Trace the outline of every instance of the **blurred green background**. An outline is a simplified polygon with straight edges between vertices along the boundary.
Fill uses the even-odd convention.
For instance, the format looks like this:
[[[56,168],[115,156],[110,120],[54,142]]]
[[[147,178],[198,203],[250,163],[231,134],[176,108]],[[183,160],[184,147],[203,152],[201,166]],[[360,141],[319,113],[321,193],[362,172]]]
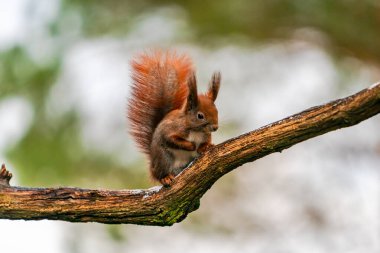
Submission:
[[[380,79],[380,2],[375,0],[355,1],[351,0],[215,1],[120,1],[18,0],[0,2],[0,158],[15,175],[16,185],[44,187],[53,186],[74,186],[92,188],[146,188],[155,184],[149,180],[144,157],[138,153],[128,134],[128,124],[125,118],[126,105],[129,94],[129,62],[133,55],[148,48],[174,48],[193,57],[200,80],[205,83],[215,68],[223,73],[222,93],[218,100],[222,126],[215,139],[219,142],[317,104],[352,93]],[[56,223],[60,228],[53,228],[56,242],[45,249],[63,252],[118,252],[126,250],[139,249],[151,252],[154,247],[142,246],[132,238],[150,238],[152,231],[175,241],[168,251],[181,250],[188,253],[201,234],[211,239],[205,240],[193,251],[206,252],[216,250],[230,253],[240,245],[244,245],[242,252],[265,252],[278,249],[268,243],[275,237],[278,245],[293,252],[312,249],[316,245],[319,253],[332,248],[336,252],[365,252],[380,250],[379,219],[367,230],[362,227],[379,213],[380,185],[379,159],[380,154],[379,117],[368,123],[358,135],[347,132],[309,142],[296,151],[282,154],[298,160],[284,160],[276,155],[254,165],[248,165],[223,178],[201,204],[201,209],[182,224],[163,230],[142,227],[114,226]],[[238,197],[243,189],[248,191],[251,184],[273,183],[279,172],[285,180],[294,180],[298,186],[274,206],[292,206],[294,202],[307,203],[302,208],[302,215],[292,214],[303,222],[291,239],[275,226],[267,226],[260,215],[243,204],[250,200]],[[369,205],[370,211],[357,211],[369,215],[356,223],[349,217],[337,225],[349,230],[355,228],[365,239],[356,244],[343,234],[340,238],[329,221],[330,204],[336,200],[309,201],[310,192],[319,193],[328,187],[337,188],[337,200],[341,199],[347,189],[338,182],[326,186],[326,176],[306,170],[314,164],[316,170],[328,169],[331,178],[339,178],[349,170],[346,182],[349,188],[358,188],[358,199],[365,202],[354,202],[349,205]],[[258,204],[276,196],[276,190],[289,187],[280,183],[281,187],[258,193]],[[326,165],[316,158],[326,149],[335,155]],[[306,188],[307,193],[298,199],[308,181],[319,179],[314,189]],[[296,244],[297,232],[308,235],[305,244]],[[220,209],[232,202],[237,211],[231,211]],[[359,167],[354,161],[360,155],[365,158]],[[373,193],[365,200],[361,191]],[[162,240],[157,234],[151,241],[156,243]],[[286,168],[298,168],[298,162],[304,165],[300,170]],[[222,246],[226,237],[232,243]],[[179,234],[177,239],[172,239],[174,231]],[[96,232],[86,232],[91,225]],[[243,187],[245,178],[252,178]],[[252,239],[256,246],[250,251]],[[303,148],[312,153],[302,153]],[[352,166],[341,167],[352,162]],[[305,222],[312,225],[303,227]],[[274,218],[270,224],[278,222]],[[241,222],[249,225],[241,227]]]

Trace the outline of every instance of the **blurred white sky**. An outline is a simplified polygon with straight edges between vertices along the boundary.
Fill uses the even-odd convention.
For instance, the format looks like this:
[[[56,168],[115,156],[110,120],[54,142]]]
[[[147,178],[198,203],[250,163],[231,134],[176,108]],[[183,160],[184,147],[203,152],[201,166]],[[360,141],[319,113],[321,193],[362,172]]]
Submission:
[[[17,44],[23,45],[27,45],[28,41],[34,37],[39,36],[42,30],[46,30],[46,25],[56,17],[58,13],[60,1],[58,0],[41,0],[37,1],[31,0],[14,0],[10,1],[0,1],[0,50],[5,50]]]
[[[27,23],[25,19],[24,12],[26,8],[28,0],[16,0],[12,1],[1,1],[0,4],[0,49],[3,50],[14,45],[19,42],[23,40],[23,35],[26,31],[26,25]]]

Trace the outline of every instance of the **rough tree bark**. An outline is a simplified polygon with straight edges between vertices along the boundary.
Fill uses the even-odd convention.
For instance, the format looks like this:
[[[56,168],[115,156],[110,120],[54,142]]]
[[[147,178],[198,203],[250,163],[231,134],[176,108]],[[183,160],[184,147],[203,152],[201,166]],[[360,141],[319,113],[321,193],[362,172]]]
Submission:
[[[171,187],[155,187],[144,190],[94,190],[74,188],[31,188],[13,187],[8,184],[12,175],[6,170],[4,164],[0,172],[0,219],[13,219],[36,220],[45,219],[78,222],[125,223],[165,226],[182,221],[188,214],[198,208],[200,199],[211,186],[221,177],[227,173],[245,163],[250,162],[275,152],[279,152],[300,142],[337,129],[354,125],[375,115],[380,112],[380,82],[349,97],[336,100],[320,106],[313,107],[302,112],[224,142],[210,149],[192,163],[177,177]]]

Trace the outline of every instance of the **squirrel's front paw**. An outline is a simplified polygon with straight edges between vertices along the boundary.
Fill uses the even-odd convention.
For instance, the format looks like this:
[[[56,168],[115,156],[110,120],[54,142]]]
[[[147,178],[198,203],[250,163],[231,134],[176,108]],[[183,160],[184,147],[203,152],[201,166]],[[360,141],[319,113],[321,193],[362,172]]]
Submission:
[[[160,179],[160,181],[163,185],[165,187],[169,187],[173,181],[175,177],[173,174],[170,174],[164,177],[165,178]]]

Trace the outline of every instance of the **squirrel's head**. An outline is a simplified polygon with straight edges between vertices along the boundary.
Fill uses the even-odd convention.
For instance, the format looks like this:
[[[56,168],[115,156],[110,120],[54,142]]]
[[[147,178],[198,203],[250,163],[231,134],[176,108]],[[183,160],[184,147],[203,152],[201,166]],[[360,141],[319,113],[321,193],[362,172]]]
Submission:
[[[197,88],[196,77],[193,72],[188,79],[187,83],[188,87],[188,93],[184,107],[185,112],[189,126],[191,126],[191,130],[198,131],[205,131],[210,132],[218,130],[218,112],[216,107],[214,103],[217,97],[220,86],[221,76],[220,72],[215,72],[212,76],[209,86],[208,91],[204,94],[197,94]]]

